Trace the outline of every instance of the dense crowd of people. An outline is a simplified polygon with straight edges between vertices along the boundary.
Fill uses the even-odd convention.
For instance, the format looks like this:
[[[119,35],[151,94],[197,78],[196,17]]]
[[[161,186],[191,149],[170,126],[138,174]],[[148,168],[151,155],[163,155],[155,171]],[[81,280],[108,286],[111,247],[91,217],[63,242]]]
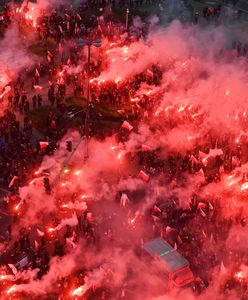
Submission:
[[[49,50],[45,61],[34,70],[30,86],[30,79],[27,75],[17,78],[8,84],[12,91],[5,97],[8,103],[8,109],[4,111],[0,119],[0,156],[1,186],[6,192],[5,203],[7,212],[14,217],[4,234],[3,241],[4,245],[0,260],[0,290],[4,290],[13,283],[26,282],[18,273],[38,269],[37,277],[40,281],[49,271],[52,257],[62,257],[78,246],[78,242],[83,240],[88,247],[96,247],[99,251],[104,250],[104,245],[120,246],[125,249],[130,246],[130,240],[121,241],[119,232],[125,232],[126,228],[133,226],[129,216],[135,214],[135,227],[146,231],[139,236],[142,241],[159,235],[166,240],[189,261],[196,280],[190,287],[195,295],[201,294],[216,280],[212,273],[222,265],[232,269],[224,279],[220,294],[228,296],[233,290],[244,300],[248,298],[248,284],[246,280],[237,279],[234,275],[242,264],[247,265],[248,261],[247,254],[241,249],[229,247],[226,243],[230,230],[234,226],[246,228],[246,217],[241,208],[234,217],[224,218],[220,208],[222,204],[221,199],[210,197],[203,198],[199,195],[202,187],[210,183],[218,183],[222,172],[229,174],[245,160],[238,144],[233,150],[228,149],[222,154],[211,158],[211,166],[207,167],[201,159],[200,154],[214,148],[215,136],[207,137],[204,145],[184,154],[167,151],[166,158],[161,148],[153,150],[137,148],[134,152],[127,151],[124,158],[128,163],[134,159],[149,178],[161,180],[161,186],[166,185],[173,191],[185,181],[188,174],[196,176],[201,173],[205,180],[197,186],[190,196],[188,208],[180,206],[180,199],[177,195],[160,198],[145,212],[137,212],[136,208],[147,192],[145,187],[135,193],[131,188],[121,189],[115,194],[116,202],[112,212],[97,212],[100,220],[95,220],[91,211],[97,211],[93,204],[83,210],[77,209],[77,225],[66,225],[60,233],[50,229],[56,228],[61,223],[62,215],[49,215],[49,220],[40,226],[19,228],[18,232],[13,235],[13,227],[17,226],[25,210],[26,203],[20,198],[19,188],[27,185],[34,177],[33,173],[39,165],[44,155],[51,155],[58,146],[57,144],[67,128],[63,123],[63,119],[68,120],[68,110],[64,102],[68,96],[83,98],[87,97],[87,74],[83,71],[75,73],[68,71],[81,60],[78,45],[72,47],[69,55],[62,57],[58,49],[60,44],[67,40],[77,39],[82,36],[107,37],[111,42],[124,31],[120,23],[116,29],[110,8],[116,8],[117,4],[114,0],[110,3],[93,1],[81,5],[76,15],[69,7],[63,7],[39,18],[35,27],[41,41],[51,39],[56,43],[56,50]],[[90,118],[90,134],[96,136],[95,130],[104,116],[94,109],[98,106],[110,105],[118,111],[118,124],[126,120],[135,125],[141,120],[147,120],[148,125],[151,111],[155,108],[158,95],[151,93],[161,82],[164,73],[159,64],[153,64],[148,71],[137,74],[127,81],[90,81]],[[135,276],[135,272],[130,272],[130,278],[126,280],[125,287],[120,287],[121,292],[112,291],[107,287],[98,288],[93,285],[89,290],[89,299],[133,299],[129,284]],[[83,276],[88,271],[83,269],[77,273],[73,273],[60,279],[54,295],[49,295],[47,299],[68,299],[68,292],[72,287],[72,279],[77,282],[77,286],[84,284]],[[43,125],[43,139],[35,133],[30,112],[40,111],[49,104],[51,108]],[[89,67],[84,60],[84,66],[89,68],[92,78],[98,77],[103,69],[101,53],[97,62],[93,61]],[[12,21],[11,8],[6,5],[2,13],[1,30],[5,30]],[[116,141],[124,146],[129,139],[130,131],[124,127],[116,132]],[[232,48],[238,56],[247,56],[247,44],[233,43]],[[104,15],[86,17],[85,11],[98,5],[104,9]],[[20,13],[15,13],[15,18],[20,26],[34,26]],[[133,7],[143,6],[143,1],[119,1],[120,8],[128,6]],[[132,242],[139,259],[143,259],[142,247],[139,240]],[[206,19],[212,14],[219,15],[220,7],[214,11],[207,9],[202,12]],[[79,200],[82,190],[68,197],[74,204]],[[45,93],[40,84],[49,77],[49,85]],[[144,84],[148,89],[142,96],[136,94]],[[218,147],[227,146],[231,137],[226,137]],[[1,275],[11,274],[13,280],[2,280]],[[49,145],[44,152],[40,144],[44,140]],[[123,219],[116,227],[116,218],[119,214]],[[129,104],[129,113],[121,108]],[[161,124],[153,124],[154,131]],[[132,39],[127,36],[127,44]],[[85,127],[80,124],[80,131]],[[243,173],[244,182],[247,174]],[[25,299],[25,292],[20,294]],[[174,126],[170,123],[163,126]],[[146,1],[149,5],[154,2]]]

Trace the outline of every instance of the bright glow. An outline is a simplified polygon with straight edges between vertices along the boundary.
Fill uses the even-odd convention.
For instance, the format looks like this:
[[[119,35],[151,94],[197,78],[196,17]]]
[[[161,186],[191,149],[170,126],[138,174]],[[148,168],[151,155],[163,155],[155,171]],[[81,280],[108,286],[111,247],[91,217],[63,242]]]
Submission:
[[[81,286],[77,288],[72,291],[72,295],[75,296],[81,296],[88,290],[84,287],[86,286]]]
[[[7,291],[7,295],[8,294],[14,293],[16,289],[15,290],[15,286],[13,286]]]
[[[246,183],[242,184],[241,189],[241,191],[245,191],[244,190],[248,189],[248,182],[244,182]]]
[[[234,277],[240,281],[244,280],[245,279],[247,274],[243,271],[238,271],[240,272],[236,272],[234,275]]]
[[[19,208],[21,203],[19,203],[19,204],[15,206],[14,210],[16,210],[16,212]]]

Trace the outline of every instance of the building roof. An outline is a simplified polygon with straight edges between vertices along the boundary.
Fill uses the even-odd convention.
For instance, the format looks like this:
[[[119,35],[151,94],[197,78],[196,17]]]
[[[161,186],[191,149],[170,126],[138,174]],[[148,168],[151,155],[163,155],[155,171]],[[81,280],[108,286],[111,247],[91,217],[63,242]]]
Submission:
[[[157,256],[159,260],[163,262],[168,272],[174,272],[180,269],[185,266],[189,265],[189,262],[171,246],[163,239],[160,237],[158,237],[144,244],[144,248],[152,257]]]

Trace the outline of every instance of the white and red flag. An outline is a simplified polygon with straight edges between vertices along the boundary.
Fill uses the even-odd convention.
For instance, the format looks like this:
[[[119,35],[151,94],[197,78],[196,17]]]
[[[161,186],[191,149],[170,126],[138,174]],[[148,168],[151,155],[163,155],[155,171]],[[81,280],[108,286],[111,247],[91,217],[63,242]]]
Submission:
[[[150,176],[143,171],[141,170],[138,175],[139,178],[146,182],[148,182],[150,178]]]
[[[124,121],[121,127],[124,128],[125,128],[130,131],[134,128],[133,127],[129,122],[125,121]]]

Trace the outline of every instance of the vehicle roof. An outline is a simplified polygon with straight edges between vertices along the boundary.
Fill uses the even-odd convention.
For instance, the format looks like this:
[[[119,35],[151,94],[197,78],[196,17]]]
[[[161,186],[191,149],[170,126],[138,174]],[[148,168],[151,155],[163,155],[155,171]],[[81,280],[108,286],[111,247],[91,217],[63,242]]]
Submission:
[[[152,256],[153,256],[157,255],[158,259],[162,261],[165,265],[166,268],[168,272],[174,272],[180,269],[185,266],[189,265],[189,262],[171,246],[163,239],[160,237],[158,237],[144,244],[144,249]]]

